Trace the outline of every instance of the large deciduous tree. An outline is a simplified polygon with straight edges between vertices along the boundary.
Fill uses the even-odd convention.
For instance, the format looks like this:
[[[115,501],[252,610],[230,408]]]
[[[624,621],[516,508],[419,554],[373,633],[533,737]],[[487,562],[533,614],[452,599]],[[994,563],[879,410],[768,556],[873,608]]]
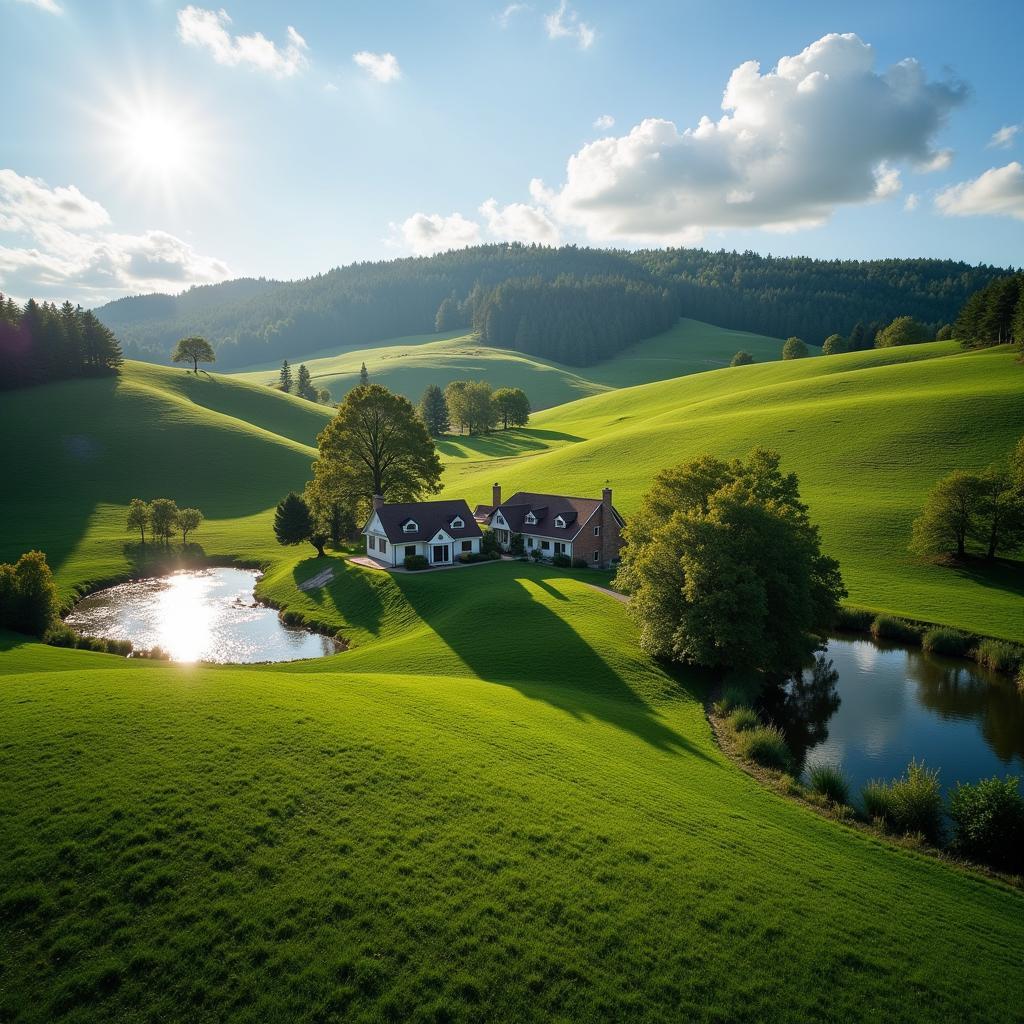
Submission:
[[[617,581],[632,593],[631,612],[640,626],[642,646],[653,655],[677,661],[723,668],[757,669],[784,674],[800,667],[833,623],[839,600],[846,594],[837,562],[821,553],[818,532],[800,499],[797,476],[780,472],[778,453],[758,449],[745,461],[726,462],[707,456],[659,473],[626,532],[627,545]]]
[[[498,420],[502,423],[503,429],[507,429],[511,426],[525,426],[528,422],[531,409],[529,400],[525,392],[518,388],[510,387],[503,387],[494,391],[492,398]]]
[[[900,316],[891,321],[888,325],[878,332],[875,341],[875,348],[894,347],[921,343],[931,340],[929,330],[909,316]]]
[[[808,348],[804,341],[798,337],[793,336],[788,338],[783,346],[782,359],[786,360],[808,357]]]
[[[348,394],[332,420],[318,436],[319,458],[313,463],[314,477],[309,489],[315,503],[325,508],[337,503],[359,515],[368,509],[374,495],[381,494],[389,501],[411,501],[439,491],[442,466],[427,430],[409,401],[378,384],[359,385]]]
[[[127,527],[132,530],[139,529],[141,543],[145,544],[145,531],[150,524],[151,513],[149,504],[140,498],[133,498],[129,504],[127,512]]]
[[[846,351],[846,341],[840,334],[831,334],[824,342],[822,349],[823,355],[829,355],[838,354]]]
[[[196,531],[199,527],[204,518],[202,513],[199,509],[193,508],[185,508],[179,510],[177,517],[177,525],[182,533],[182,541],[183,545],[187,544],[187,540],[188,534]]]
[[[157,498],[150,504],[150,515],[151,531],[154,538],[162,539],[166,545],[177,527],[178,508],[175,501],[167,498]]]
[[[448,406],[444,394],[439,386],[435,384],[429,384],[425,390],[419,406],[419,412],[430,436],[438,437],[448,432],[450,427]]]
[[[966,550],[966,542],[979,506],[979,482],[977,476],[957,469],[938,482],[929,493],[921,513],[913,522],[910,551],[921,556],[935,556],[953,554],[962,557]]]
[[[0,564],[0,627],[35,636],[43,636],[57,619],[59,611],[59,600],[55,583],[44,552],[31,551],[22,555],[14,565]]]
[[[194,336],[180,339],[177,343],[172,353],[172,361],[177,363],[193,361],[194,373],[198,374],[198,362],[210,363],[214,362],[216,358],[213,348],[205,338]]]

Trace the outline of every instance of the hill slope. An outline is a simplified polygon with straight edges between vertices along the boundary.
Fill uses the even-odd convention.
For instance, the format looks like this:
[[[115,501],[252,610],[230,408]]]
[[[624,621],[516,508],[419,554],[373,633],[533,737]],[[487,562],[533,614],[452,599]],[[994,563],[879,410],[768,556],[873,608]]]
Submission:
[[[906,552],[911,522],[933,482],[955,468],[978,469],[1005,455],[1024,432],[1024,375],[1009,348],[962,353],[953,342],[715,371],[605,394],[547,411],[531,419],[531,430],[447,442],[442,446],[450,462],[445,478],[446,494],[466,496],[471,503],[489,500],[491,482],[500,480],[507,494],[519,488],[597,494],[610,479],[618,507],[628,518],[657,470],[706,451],[725,458],[744,454],[759,445],[780,450],[785,468],[798,472],[803,495],[821,529],[824,549],[840,560],[852,602],[1024,640],[1024,618],[1020,613],[1024,581],[1021,567],[952,569],[917,563]]]
[[[25,1021],[198,1020],[650,1021],[699,1020],[1011,1020],[1024,994],[1016,953],[1024,939],[1022,895],[830,822],[763,789],[717,753],[703,715],[701,677],[670,678],[640,655],[624,608],[575,577],[552,570],[507,563],[399,578],[343,566],[331,587],[303,599],[352,634],[357,648],[329,659],[275,668],[183,668],[18,645],[0,656],[0,842],[7,853],[0,864],[0,1015]],[[265,582],[273,596],[323,568],[321,559],[282,564]]]
[[[684,318],[672,330],[627,348],[612,359],[584,368],[574,368],[526,354],[483,346],[471,335],[458,333],[440,338],[435,334],[399,339],[371,348],[363,348],[294,360],[305,363],[318,387],[327,388],[337,402],[359,381],[360,366],[365,363],[373,380],[417,403],[429,383],[443,387],[457,379],[486,379],[495,386],[522,387],[535,409],[544,409],[612,389],[685,375],[728,365],[733,355],[741,348],[751,352],[757,362],[780,360],[783,340],[721,328]],[[248,383],[270,385],[277,383],[279,364],[235,372],[234,376]]]

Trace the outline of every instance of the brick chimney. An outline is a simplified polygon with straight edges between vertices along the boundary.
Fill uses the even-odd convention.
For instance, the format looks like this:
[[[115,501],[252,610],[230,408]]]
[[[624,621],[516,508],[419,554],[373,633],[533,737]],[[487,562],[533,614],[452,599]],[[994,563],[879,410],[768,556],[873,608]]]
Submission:
[[[603,488],[602,495],[602,502],[606,507],[610,509],[612,505],[612,489],[607,486]]]
[[[373,509],[376,511],[380,509],[384,506],[385,502],[383,495],[379,494],[375,494],[372,499],[373,503]]]
[[[501,504],[501,485],[498,483],[494,483],[492,489],[492,506],[495,508]]]

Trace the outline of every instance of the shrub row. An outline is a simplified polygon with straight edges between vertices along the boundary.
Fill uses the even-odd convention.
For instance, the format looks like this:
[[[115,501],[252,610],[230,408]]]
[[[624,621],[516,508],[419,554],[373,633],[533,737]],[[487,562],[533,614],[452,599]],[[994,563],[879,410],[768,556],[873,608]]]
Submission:
[[[43,638],[44,642],[52,646],[112,654],[127,657],[133,654],[133,646],[132,641],[83,636],[62,622],[56,622],[48,629]],[[143,656],[140,651],[136,656]]]
[[[490,551],[472,552],[465,552],[460,554],[458,558],[461,563],[468,564],[489,561],[499,560],[501,556],[499,551],[495,550]]]

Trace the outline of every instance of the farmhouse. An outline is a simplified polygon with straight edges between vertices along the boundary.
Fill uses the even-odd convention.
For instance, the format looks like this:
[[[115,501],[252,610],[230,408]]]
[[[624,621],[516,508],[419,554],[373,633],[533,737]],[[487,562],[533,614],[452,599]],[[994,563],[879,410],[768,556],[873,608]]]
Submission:
[[[362,532],[366,539],[366,552],[372,558],[387,565],[400,566],[410,556],[423,556],[430,565],[452,565],[462,553],[479,553],[482,533],[465,500],[432,501],[401,503],[386,503],[381,495],[375,495],[373,501],[373,512]]]
[[[500,484],[493,485],[492,504],[477,506],[473,516],[493,530],[503,550],[510,551],[515,535],[522,535],[525,553],[531,555],[539,549],[543,558],[565,556],[594,567],[607,567],[618,558],[622,545],[621,532],[625,522],[612,503],[612,490],[604,487],[601,498],[584,498],[519,491],[503,502]]]

